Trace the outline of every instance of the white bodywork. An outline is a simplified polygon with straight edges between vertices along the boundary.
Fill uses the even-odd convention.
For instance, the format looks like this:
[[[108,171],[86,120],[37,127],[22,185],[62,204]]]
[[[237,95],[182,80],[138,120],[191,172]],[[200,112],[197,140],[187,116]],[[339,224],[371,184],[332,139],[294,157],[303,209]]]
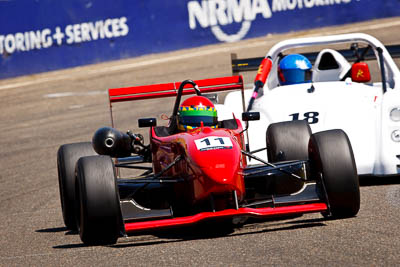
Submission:
[[[393,140],[394,131],[400,130],[400,121],[393,121],[390,117],[391,109],[400,108],[400,73],[398,68],[384,46],[375,37],[359,33],[341,35],[293,39],[277,43],[265,56],[271,58],[273,65],[263,89],[263,93],[255,100],[252,111],[259,111],[261,116],[259,121],[250,122],[249,133],[249,144],[252,151],[266,146],[265,135],[269,123],[293,120],[307,120],[310,124],[312,131],[316,132],[331,129],[343,129],[348,135],[352,145],[359,174],[392,175],[400,173],[400,143]],[[338,52],[329,49],[321,51],[320,55],[327,51],[335,58],[339,65],[338,70],[318,71],[319,57],[317,57],[313,70],[313,83],[279,86],[277,76],[278,54],[287,49],[308,46],[341,43],[355,43],[364,43],[370,45],[378,58],[377,48],[382,48],[385,66],[387,90],[384,94],[381,82],[372,84],[352,82],[350,77],[343,81],[339,81],[352,66]],[[243,111],[241,92],[234,92],[227,95],[224,105],[217,105],[219,116],[227,117],[233,111],[236,117],[240,118]],[[253,90],[245,90],[245,103],[249,102]],[[265,150],[255,155],[266,160],[267,156]]]

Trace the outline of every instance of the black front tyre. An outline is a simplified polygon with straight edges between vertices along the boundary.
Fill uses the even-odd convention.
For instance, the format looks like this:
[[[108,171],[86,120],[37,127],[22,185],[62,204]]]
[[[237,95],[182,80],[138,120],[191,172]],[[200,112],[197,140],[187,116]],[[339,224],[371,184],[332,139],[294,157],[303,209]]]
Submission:
[[[308,160],[308,143],[311,135],[311,131],[310,127],[306,121],[287,121],[285,122],[273,123],[269,125],[266,134],[266,140],[268,160],[269,162],[276,163],[281,161],[300,160]],[[268,186],[273,188],[272,193],[279,194],[290,194],[298,191],[303,187],[304,183],[299,180],[294,180],[293,178],[286,176],[277,177],[272,184]]]
[[[82,143],[63,144],[59,149],[57,155],[57,160],[58,176],[60,197],[64,223],[69,230],[75,230],[77,229],[74,209],[75,205],[75,167],[76,163],[80,157],[92,155],[96,155],[91,142],[80,142]]]
[[[104,245],[115,244],[122,231],[123,226],[118,189],[114,164],[112,160],[109,156],[89,156],[78,159],[76,169],[77,173],[76,182],[77,201],[76,216],[81,240],[88,245]]]
[[[340,218],[353,217],[358,213],[360,206],[360,200],[359,179],[357,173],[353,152],[349,139],[345,132],[341,130],[331,130],[327,131],[312,134],[309,144],[309,153],[311,169],[312,174],[317,180],[321,186],[321,192],[323,195],[325,190],[330,209],[330,215],[334,218]],[[328,214],[322,214],[325,216]]]
[[[274,162],[294,160],[308,160],[308,145],[309,139],[311,135],[311,130],[309,124],[305,121],[302,120],[298,121],[292,121],[282,122],[270,124],[267,130],[266,136],[266,140],[268,157],[269,162]]]

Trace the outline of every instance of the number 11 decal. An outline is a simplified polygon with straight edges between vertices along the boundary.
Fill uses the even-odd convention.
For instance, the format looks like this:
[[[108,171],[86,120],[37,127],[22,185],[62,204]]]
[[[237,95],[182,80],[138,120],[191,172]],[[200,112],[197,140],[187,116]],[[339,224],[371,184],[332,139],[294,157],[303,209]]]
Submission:
[[[205,138],[195,140],[195,143],[198,150],[203,151],[218,149],[232,149],[232,143],[229,137],[210,136]]]
[[[317,112],[307,112],[303,114],[302,118],[300,118],[300,113],[295,113],[288,115],[291,116],[293,121],[298,120],[304,120],[308,122],[309,124],[313,124],[318,123],[319,119],[319,117],[318,119],[319,113]]]

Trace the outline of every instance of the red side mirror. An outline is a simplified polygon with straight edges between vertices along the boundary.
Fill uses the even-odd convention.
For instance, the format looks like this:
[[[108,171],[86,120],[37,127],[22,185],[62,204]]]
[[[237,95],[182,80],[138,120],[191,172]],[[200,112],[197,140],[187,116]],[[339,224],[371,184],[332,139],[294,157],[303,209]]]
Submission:
[[[355,63],[352,65],[351,74],[352,81],[357,82],[369,82],[371,79],[371,77],[369,69],[368,64],[364,62],[358,62],[360,63]]]

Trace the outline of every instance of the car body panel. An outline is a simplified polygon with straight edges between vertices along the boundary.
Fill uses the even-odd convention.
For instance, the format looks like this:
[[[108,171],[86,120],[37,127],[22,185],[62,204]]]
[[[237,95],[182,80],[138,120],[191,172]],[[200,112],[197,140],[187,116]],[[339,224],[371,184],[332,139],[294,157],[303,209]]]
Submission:
[[[372,36],[364,34],[339,35],[293,39],[281,42],[272,47],[266,57],[270,58],[274,63],[261,93],[258,98],[254,101],[253,110],[261,112],[261,120],[251,124],[249,130],[250,146],[252,150],[265,146],[265,132],[269,124],[280,121],[299,120],[308,120],[313,132],[339,128],[344,130],[348,135],[351,141],[357,165],[357,170],[360,175],[400,175],[400,143],[392,140],[393,131],[400,130],[400,121],[396,122],[390,119],[391,109],[400,107],[400,72],[390,55],[382,44]],[[342,44],[347,42],[351,43],[356,42],[370,45],[374,52],[378,56],[378,51],[382,50],[382,59],[384,65],[386,88],[382,87],[382,82],[359,83],[347,78],[342,81],[320,81],[302,84],[278,86],[277,75],[278,55],[287,49],[320,45]],[[224,109],[233,111],[236,116],[242,111],[236,107],[241,101],[241,95],[236,92],[232,92],[225,98]],[[245,90],[246,104],[248,102],[253,90]],[[266,153],[259,152],[259,156],[266,158]],[[338,77],[343,76],[343,70],[341,69]],[[343,62],[344,67],[349,63]]]

